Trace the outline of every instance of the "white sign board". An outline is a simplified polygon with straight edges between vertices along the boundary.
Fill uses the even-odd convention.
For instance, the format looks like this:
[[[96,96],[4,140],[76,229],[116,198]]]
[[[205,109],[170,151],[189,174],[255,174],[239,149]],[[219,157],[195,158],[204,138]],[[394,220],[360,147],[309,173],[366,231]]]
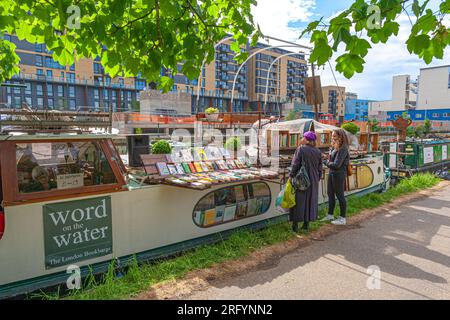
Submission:
[[[74,188],[83,187],[84,185],[83,173],[78,173],[76,174],[67,174],[57,175],[57,189],[69,189]]]
[[[52,144],[50,143],[34,143],[32,144],[32,148],[33,156],[38,160],[42,160],[51,159],[52,157]]]
[[[447,145],[443,145],[442,150],[442,159],[445,160],[448,158],[448,154]]]
[[[423,149],[424,157],[424,164],[426,164],[434,162],[434,158],[433,147],[427,147]]]
[[[389,168],[396,168],[397,166],[397,155],[393,154],[390,154],[389,157]],[[397,143],[390,143],[389,151],[392,152],[396,152],[397,150]]]

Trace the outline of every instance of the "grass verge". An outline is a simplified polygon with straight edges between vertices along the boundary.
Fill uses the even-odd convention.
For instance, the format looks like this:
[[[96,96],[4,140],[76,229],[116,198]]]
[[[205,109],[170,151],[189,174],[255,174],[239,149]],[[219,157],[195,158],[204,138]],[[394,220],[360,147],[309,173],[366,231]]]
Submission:
[[[203,246],[187,252],[177,257],[141,265],[135,261],[128,267],[127,271],[121,278],[117,278],[113,267],[111,266],[108,272],[99,278],[90,276],[85,279],[83,289],[73,292],[65,298],[74,299],[124,299],[143,291],[156,284],[168,280],[181,278],[191,271],[210,267],[215,264],[245,256],[260,248],[285,241],[294,236],[287,222],[272,225],[267,228],[256,232],[246,231],[237,231],[229,238],[213,245]],[[402,180],[398,185],[384,193],[373,193],[360,197],[352,196],[348,198],[347,213],[348,218],[366,209],[374,208],[391,201],[399,196],[432,187],[438,183],[441,179],[429,174],[422,175],[416,175],[409,179]],[[59,293],[34,295],[33,298],[50,299],[60,299]],[[316,221],[311,224],[311,230],[315,230],[327,222]],[[320,212],[320,217],[324,216],[327,208],[323,208]],[[334,213],[338,214],[339,208]]]

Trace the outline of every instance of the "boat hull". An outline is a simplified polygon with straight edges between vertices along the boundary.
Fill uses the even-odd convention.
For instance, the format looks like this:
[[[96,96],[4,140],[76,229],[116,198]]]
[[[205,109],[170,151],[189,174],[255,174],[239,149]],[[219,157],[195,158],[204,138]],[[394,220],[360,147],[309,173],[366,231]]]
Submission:
[[[109,244],[111,250],[89,259],[60,261],[55,263],[57,255],[48,254],[53,248],[48,245],[52,235],[45,217],[46,209],[60,205],[62,201],[46,201],[5,207],[5,233],[0,243],[0,297],[7,297],[66,282],[70,275],[67,271],[68,265],[75,265],[81,268],[81,276],[91,272],[96,273],[105,271],[112,260],[119,258],[123,266],[135,256],[141,262],[163,257],[204,244],[211,243],[227,237],[233,231],[240,228],[256,229],[261,228],[274,221],[287,219],[287,215],[276,208],[275,201],[281,189],[277,182],[264,182],[270,190],[270,202],[267,212],[207,227],[201,227],[194,220],[194,209],[202,198],[217,190],[251,182],[237,182],[218,186],[202,191],[163,185],[155,185],[127,191],[109,193],[104,195],[66,199],[64,203],[73,203],[77,204],[97,199],[110,199],[111,238]],[[360,176],[371,172],[370,179],[351,177],[349,181],[352,189],[346,195],[355,195],[382,190],[386,186],[382,157],[376,157],[371,164],[361,165]],[[328,200],[326,196],[326,180],[322,180],[319,189],[319,202],[324,205]],[[100,218],[104,212],[100,206],[96,212]]]

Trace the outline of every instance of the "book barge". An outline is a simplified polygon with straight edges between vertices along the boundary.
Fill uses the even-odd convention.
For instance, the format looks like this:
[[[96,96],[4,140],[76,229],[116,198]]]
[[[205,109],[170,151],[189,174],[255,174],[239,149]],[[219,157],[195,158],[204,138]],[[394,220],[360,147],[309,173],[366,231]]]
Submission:
[[[111,133],[112,117],[110,113],[94,113],[1,111],[0,120],[0,257],[0,298],[7,298],[66,283],[68,277],[67,268],[75,265],[80,267],[82,276],[106,272],[113,261],[125,266],[135,260],[143,262],[170,256],[197,246],[216,242],[228,237],[237,229],[259,230],[274,222],[287,220],[287,213],[276,208],[276,199],[285,182],[293,153],[299,144],[304,132],[314,130],[318,136],[318,147],[326,154],[331,144],[331,133],[336,127],[307,119],[279,122],[263,119],[254,123],[255,145],[250,145],[240,156],[219,146],[206,146],[178,149],[169,155],[139,154],[140,166],[130,167],[124,164],[114,142],[119,136]],[[361,195],[373,192],[381,192],[389,188],[391,175],[385,159],[394,153],[382,154],[377,133],[366,132],[356,136],[349,133],[353,174],[347,178],[346,195]],[[328,169],[324,167],[324,172],[319,188],[319,204],[327,204],[327,190]],[[255,159],[272,159],[279,164],[277,168],[255,165]]]

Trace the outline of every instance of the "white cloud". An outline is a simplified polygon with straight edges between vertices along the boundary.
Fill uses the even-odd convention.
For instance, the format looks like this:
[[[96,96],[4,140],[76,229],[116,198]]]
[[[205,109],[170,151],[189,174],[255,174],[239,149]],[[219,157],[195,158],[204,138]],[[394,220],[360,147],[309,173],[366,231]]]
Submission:
[[[299,21],[307,23],[314,15],[313,11],[315,7],[315,0],[258,0],[257,6],[252,6],[252,13],[254,16],[254,21],[259,24],[262,32],[266,35],[282,39],[299,43],[308,44],[307,41],[299,42],[298,38],[300,34],[299,28],[293,28],[288,26],[289,22],[295,22]]]
[[[435,59],[429,66],[414,54],[410,54],[405,43],[409,36],[411,28],[411,25],[407,16],[403,13],[397,21],[400,25],[399,36],[392,38],[385,44],[381,44],[373,45],[369,53],[365,58],[366,62],[363,74],[355,74],[353,78],[349,80],[337,72],[335,72],[339,85],[346,87],[347,91],[356,92],[360,98],[364,98],[378,100],[388,100],[392,98],[392,79],[393,75],[410,74],[414,80],[420,74],[420,68],[432,66],[436,66],[450,63],[450,49],[445,50],[444,57],[442,60]],[[336,84],[329,67],[327,66],[321,73],[322,84]],[[333,58],[332,65],[335,69],[335,58],[339,55],[337,53]]]
[[[335,70],[338,84],[346,87],[347,91],[355,92],[362,98],[381,100],[391,100],[391,94],[392,76],[402,74],[409,74],[416,79],[421,69],[428,66],[415,55],[410,55],[405,43],[410,33],[411,25],[406,13],[399,16],[400,29],[398,37],[391,38],[386,44],[373,45],[373,49],[369,50],[369,54],[365,58],[366,62],[364,72],[360,74],[355,74],[353,78],[349,80]],[[253,7],[252,12],[255,18],[255,22],[259,23],[264,34],[309,46],[308,39],[297,40],[302,28],[292,28],[288,26],[289,22],[299,21],[307,23],[317,18],[319,14],[315,13],[316,1],[310,0],[259,0],[257,7]],[[328,65],[317,72],[321,76],[323,85],[334,85],[335,81]],[[447,47],[443,60],[434,60],[429,66],[441,65],[450,63],[450,51]],[[340,54],[335,54],[331,61],[332,67],[335,68],[335,59]],[[435,8],[440,2],[433,0],[429,3]],[[332,16],[336,15],[343,11],[336,10]],[[292,48],[285,48],[291,51],[296,51]]]

